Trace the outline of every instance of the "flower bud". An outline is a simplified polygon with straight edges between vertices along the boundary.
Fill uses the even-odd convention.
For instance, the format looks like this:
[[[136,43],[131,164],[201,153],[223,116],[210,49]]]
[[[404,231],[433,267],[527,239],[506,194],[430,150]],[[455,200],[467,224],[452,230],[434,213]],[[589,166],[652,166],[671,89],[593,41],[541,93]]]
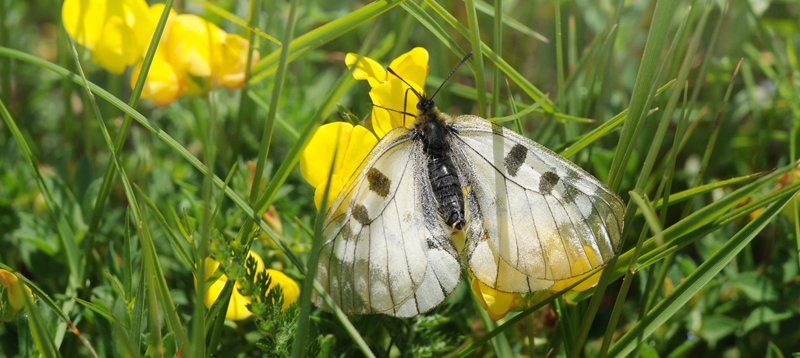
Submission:
[[[3,269],[0,269],[0,321],[11,321],[16,315],[26,304],[25,294],[27,293],[31,300],[33,299],[30,288],[20,283],[18,277],[13,273]]]

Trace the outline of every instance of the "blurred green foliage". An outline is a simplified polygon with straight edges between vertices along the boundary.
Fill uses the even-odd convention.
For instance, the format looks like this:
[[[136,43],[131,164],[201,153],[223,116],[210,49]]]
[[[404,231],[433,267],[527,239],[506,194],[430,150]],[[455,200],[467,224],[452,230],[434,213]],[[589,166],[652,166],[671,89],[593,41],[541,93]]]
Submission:
[[[86,93],[79,84],[5,50],[16,50],[76,72],[60,22],[60,2],[0,0],[0,98],[9,115],[0,124],[0,262],[38,286],[31,314],[0,325],[0,356],[26,357],[39,355],[91,356],[90,346],[101,358],[155,353],[201,355],[198,347],[179,347],[162,307],[157,325],[147,316],[164,301],[157,297],[146,268],[141,224],[130,220],[130,201],[117,174],[91,248],[83,252],[103,176],[112,158]],[[670,195],[702,185],[778,168],[786,170],[739,204],[757,203],[753,210],[769,204],[761,199],[796,182],[797,131],[800,126],[800,69],[796,49],[800,44],[800,2],[763,0],[676,1],[668,19],[665,45],[650,52],[660,71],[651,81],[657,89],[677,77],[692,40],[699,36],[697,51],[688,58],[688,78],[651,100],[643,113],[641,130],[629,141],[633,151],[622,169],[618,191],[626,201],[637,184],[661,120],[667,124],[641,192],[655,203],[663,179]],[[360,337],[356,338],[335,314],[314,309],[309,336],[321,356],[360,356],[359,338],[379,357],[422,357],[464,354],[481,357],[499,356],[508,348],[515,356],[568,356],[573,350],[583,357],[601,356],[604,335],[620,338],[713,256],[759,212],[748,213],[702,236],[700,226],[685,235],[698,234],[686,246],[629,276],[630,291],[618,298],[623,280],[612,281],[598,302],[597,315],[589,314],[590,296],[569,294],[558,298],[559,310],[544,308],[510,326],[489,342],[480,339],[495,326],[482,319],[465,283],[445,303],[426,315],[406,320],[377,315],[348,317]],[[575,143],[632,105],[641,67],[657,1],[630,0],[518,1],[503,1],[502,60],[550,98],[561,115],[596,120],[590,124],[559,120],[541,110],[520,120],[525,135],[552,149]],[[644,357],[788,357],[800,351],[800,245],[797,203],[793,200],[731,262],[640,343],[632,353]],[[276,125],[259,187],[265,190],[340,77],[346,78],[345,53],[363,51],[385,64],[416,45],[430,51],[429,89],[437,87],[461,57],[411,14],[419,6],[463,52],[473,48],[470,40],[449,24],[441,9],[467,27],[469,10],[462,1],[410,1],[399,6],[394,0],[370,5],[363,1],[300,1],[294,38],[311,34],[317,39],[291,56],[277,109]],[[193,265],[202,235],[227,243],[239,238],[248,216],[216,187],[204,193],[205,174],[191,165],[176,148],[138,122],[131,127],[119,158],[129,181],[142,190],[136,195],[180,324],[191,333],[198,316]],[[235,165],[228,187],[242,198],[248,198],[274,82],[280,46],[255,36],[261,59],[246,90],[215,89],[205,96],[183,98],[163,108],[143,99],[135,109],[203,163],[213,162],[210,172],[224,179]],[[283,222],[283,248],[260,231],[252,246],[273,267],[302,282],[304,269],[294,265],[285,248],[304,261],[310,251],[316,214],[313,190],[293,168],[271,201]],[[220,323],[208,316],[202,342],[206,353],[223,357],[268,356],[291,329],[296,307],[281,313],[266,307],[264,318]],[[604,181],[611,175],[622,127],[618,125],[569,158]],[[475,75],[465,66],[436,97],[439,108],[450,114],[478,113]],[[366,119],[371,110],[367,83],[350,81],[324,122]],[[705,192],[657,212],[665,229],[745,185],[738,184]],[[131,96],[130,75],[114,76],[93,63],[88,49],[77,49],[86,78],[126,103]],[[493,58],[484,57],[487,96],[501,96],[495,117],[512,114],[511,99],[519,112],[535,102],[514,79],[507,88],[492,88]],[[264,2],[256,28],[282,40],[288,16],[288,2]],[[247,37],[246,30],[195,1],[178,1],[177,12],[199,14],[228,31]],[[494,49],[493,3],[475,2],[482,41]],[[85,275],[71,271],[57,221],[64,224],[82,253],[80,263]],[[115,139],[126,113],[106,101],[98,99],[103,121]],[[653,228],[637,215],[622,252],[632,252],[639,236],[656,236]],[[213,3],[247,22],[251,3],[244,0],[224,0]],[[686,130],[672,170],[669,160],[684,117]],[[19,137],[29,149],[44,180],[40,181],[24,156]],[[352,20],[365,5],[384,7],[363,21]],[[679,91],[677,108],[663,119],[672,91]],[[562,46],[556,46],[556,6],[560,6]],[[54,349],[48,350],[31,332],[46,332]],[[342,18],[343,32],[321,26]],[[565,78],[558,79],[557,53],[561,51]],[[276,294],[252,290],[271,303]],[[587,337],[580,337],[583,322],[591,322]],[[282,341],[281,354],[289,355],[289,341]],[[730,82],[733,88],[727,105],[722,105]],[[63,317],[68,316],[79,335],[70,330]],[[615,314],[615,301],[625,300]],[[741,58],[740,73],[732,76]]]

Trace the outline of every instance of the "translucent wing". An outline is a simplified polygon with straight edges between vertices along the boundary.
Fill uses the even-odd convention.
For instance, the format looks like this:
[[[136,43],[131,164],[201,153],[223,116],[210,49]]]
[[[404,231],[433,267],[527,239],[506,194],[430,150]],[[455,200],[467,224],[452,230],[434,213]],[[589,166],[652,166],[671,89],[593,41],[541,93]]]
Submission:
[[[355,175],[333,202],[325,221],[323,229],[324,244],[321,249],[316,278],[346,314],[381,313],[399,317],[412,317],[438,306],[455,288],[460,281],[460,262],[447,234],[438,221],[425,166],[421,144],[411,140],[408,129],[398,128],[386,135],[365,160]],[[314,301],[319,308],[327,308],[322,299],[315,292]]]
[[[453,125],[457,135],[451,137],[452,153],[468,190],[467,203],[470,213],[470,226],[467,232],[467,255],[470,268],[475,276],[486,285],[507,292],[530,292],[549,287],[549,282],[566,279],[582,274],[600,266],[612,258],[618,248],[623,225],[624,204],[620,198],[601,182],[574,164],[544,147],[514,132],[475,116],[462,116],[455,119]]]

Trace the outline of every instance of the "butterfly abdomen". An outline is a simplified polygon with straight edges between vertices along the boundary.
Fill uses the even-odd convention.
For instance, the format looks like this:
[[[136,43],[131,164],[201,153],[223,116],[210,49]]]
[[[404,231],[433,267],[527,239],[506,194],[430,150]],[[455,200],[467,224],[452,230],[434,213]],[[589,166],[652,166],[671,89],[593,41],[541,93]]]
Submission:
[[[443,117],[430,101],[430,106],[426,108],[419,108],[418,119],[418,131],[427,159],[428,175],[433,194],[436,200],[438,212],[445,222],[447,226],[455,230],[461,230],[466,224],[464,212],[464,196],[456,167],[451,158],[447,138],[451,130],[446,125]]]
[[[445,151],[440,153],[432,153],[428,157],[428,174],[434,196],[436,200],[439,213],[448,226],[456,230],[461,230],[466,223],[464,216],[464,196],[455,166],[450,157]]]

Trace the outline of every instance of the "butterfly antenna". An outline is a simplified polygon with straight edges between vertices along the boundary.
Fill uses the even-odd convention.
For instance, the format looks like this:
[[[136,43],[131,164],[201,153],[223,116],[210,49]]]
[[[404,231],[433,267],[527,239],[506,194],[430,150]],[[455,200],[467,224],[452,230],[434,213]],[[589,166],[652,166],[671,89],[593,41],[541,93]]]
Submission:
[[[413,88],[409,87],[405,92],[404,99],[404,103],[403,112],[406,112],[407,110],[407,104],[408,92]],[[405,119],[406,119],[406,115],[404,113],[403,118],[403,126],[406,126]]]
[[[392,69],[387,67],[388,72],[389,72],[395,76],[403,82],[408,85],[411,90],[418,98],[418,99],[422,99],[422,98],[421,94],[414,89],[412,85],[411,85],[405,80],[395,73]]]
[[[403,111],[398,110],[382,106],[374,104],[372,105],[375,107],[376,107],[391,111],[414,117],[415,116],[414,114]]]
[[[473,52],[472,51],[468,52],[465,56],[451,72],[436,91],[430,98],[432,100],[439,91],[449,79],[456,71],[459,67],[463,64],[472,56]]]

